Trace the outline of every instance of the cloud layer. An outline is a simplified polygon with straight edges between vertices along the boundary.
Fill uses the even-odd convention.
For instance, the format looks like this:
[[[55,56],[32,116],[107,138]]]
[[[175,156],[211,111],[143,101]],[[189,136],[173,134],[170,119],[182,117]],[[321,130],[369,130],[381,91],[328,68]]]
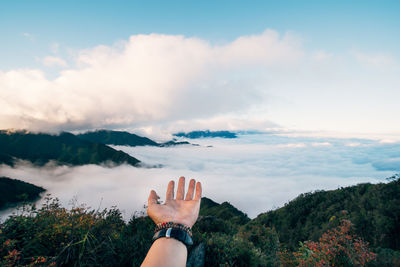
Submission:
[[[163,134],[178,130],[196,130],[195,125],[204,129],[253,129],[264,130],[279,125],[287,129],[369,134],[394,134],[400,132],[400,127],[396,120],[400,115],[397,101],[400,97],[400,66],[395,56],[389,51],[360,51],[353,49],[332,52],[322,48],[304,47],[301,37],[290,33],[282,34],[272,30],[267,30],[260,34],[241,36],[230,42],[214,44],[202,39],[177,35],[152,34],[131,36],[128,40],[118,42],[110,46],[103,45],[75,52],[71,58],[61,58],[58,43],[51,43],[50,55],[39,60],[44,63],[46,72],[39,69],[17,69],[0,72],[0,128],[27,128],[33,130],[83,130],[97,128],[117,128],[152,134],[158,132]],[[54,80],[47,77],[56,74]],[[310,40],[306,40],[305,44],[310,45]]]
[[[240,76],[245,76],[255,67],[263,68],[273,66],[285,67],[298,61],[303,54],[296,40],[288,34],[283,36],[272,30],[267,30],[260,35],[244,36],[224,45],[212,45],[201,39],[178,36],[154,34],[132,36],[128,41],[117,43],[113,46],[100,46],[79,52],[76,58],[76,68],[64,69],[56,79],[50,81],[42,70],[23,69],[0,72],[0,128],[26,128],[40,130],[70,130],[103,127],[133,126],[155,124],[160,122],[208,118],[222,114],[244,111],[262,99],[262,92],[257,86],[249,84]],[[43,58],[43,63],[48,66],[66,67],[66,63],[63,59],[52,56]]]
[[[203,184],[204,195],[219,202],[228,201],[253,217],[262,212],[281,206],[301,193],[324,189],[335,189],[342,186],[353,185],[358,183],[384,181],[388,177],[399,171],[399,159],[400,147],[399,143],[383,144],[375,141],[359,139],[312,138],[300,137],[290,137],[274,135],[243,135],[238,139],[229,140],[221,139],[195,139],[202,146],[183,146],[166,148],[150,147],[116,147],[150,164],[163,164],[165,168],[153,169],[146,169],[122,166],[111,169],[92,165],[77,167],[35,168],[31,166],[21,165],[14,169],[3,165],[0,169],[0,176],[8,176],[44,186],[66,206],[75,196],[79,203],[85,203],[95,209],[116,205],[125,211],[125,218],[129,218],[135,211],[141,211],[146,203],[147,195],[151,189],[155,189],[164,200],[166,183],[171,179],[176,179],[182,175],[200,180]]]

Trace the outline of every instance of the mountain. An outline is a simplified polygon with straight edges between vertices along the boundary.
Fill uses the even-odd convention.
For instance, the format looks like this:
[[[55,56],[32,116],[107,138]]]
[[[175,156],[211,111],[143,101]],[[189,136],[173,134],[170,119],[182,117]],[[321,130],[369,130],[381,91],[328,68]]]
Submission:
[[[78,134],[77,137],[89,141],[104,144],[120,145],[135,146],[159,146],[159,144],[148,138],[139,136],[131,133],[121,131],[97,130],[97,131],[82,133],[84,134]]]
[[[36,134],[23,131],[11,132],[0,130],[0,163],[14,165],[14,158],[18,159],[27,160],[38,166],[43,165],[53,160],[58,164],[63,165],[105,164],[110,163],[119,165],[125,163],[129,164],[137,167],[140,161],[124,152],[116,150],[103,144],[96,143],[81,139],[70,133],[65,132],[58,135],[53,135],[41,133]]]
[[[315,266],[400,266],[400,251],[397,246],[399,239],[398,233],[400,213],[400,179],[396,175],[394,181],[383,184],[362,184],[330,191],[318,191],[301,195],[280,209],[264,213],[251,220],[242,212],[227,202],[219,203],[207,198],[202,198],[199,218],[193,228],[194,245],[188,250],[188,261],[197,266]],[[129,223],[123,220],[121,211],[115,207],[101,211],[82,207],[68,209],[61,206],[57,199],[49,199],[48,203],[35,211],[36,217],[25,213],[9,217],[4,223],[0,222],[0,244],[3,248],[0,252],[0,266],[24,266],[36,262],[62,266],[80,265],[85,266],[140,266],[152,242],[154,224],[148,216],[133,216]],[[370,246],[365,243],[364,239],[370,239]],[[9,257],[14,254],[20,257]]]
[[[39,198],[39,194],[45,191],[45,189],[41,187],[36,186],[32,184],[24,182],[19,180],[11,179],[7,177],[0,177],[0,210],[24,201],[31,201],[35,200]]]
[[[181,142],[177,142],[173,140],[163,143],[158,143],[148,138],[139,136],[138,135],[123,131],[103,130],[96,130],[98,131],[87,132],[82,134],[78,134],[77,137],[81,138],[81,139],[93,142],[104,144],[112,145],[135,146],[150,146],[165,147],[190,144],[190,143],[185,141]]]
[[[237,137],[236,133],[231,132],[227,131],[212,131],[206,130],[204,131],[194,131],[186,133],[182,132],[176,133],[173,135],[179,137],[184,137],[192,139],[203,138],[216,138],[214,137],[226,138],[230,139],[233,138],[237,138]]]
[[[340,218],[347,219],[354,223],[356,233],[363,239],[369,242],[372,247],[378,247],[389,248],[395,250],[400,250],[400,179],[395,180],[388,183],[372,184],[368,183],[339,189],[330,191],[318,191],[311,193],[302,194],[281,208],[261,214],[253,221],[258,224],[275,228],[279,235],[280,241],[292,249],[298,246],[299,242],[310,239],[315,240],[325,231],[332,226],[332,222],[338,222]]]
[[[172,141],[174,140],[163,143],[159,144],[160,147],[167,147],[181,145],[190,145],[190,144],[194,146],[199,146],[196,144],[192,144],[186,141]]]
[[[201,207],[199,215],[202,216],[212,216],[224,220],[228,220],[234,223],[242,225],[246,223],[250,220],[246,214],[239,210],[228,202],[224,202],[219,204],[208,198],[203,197],[201,201]]]

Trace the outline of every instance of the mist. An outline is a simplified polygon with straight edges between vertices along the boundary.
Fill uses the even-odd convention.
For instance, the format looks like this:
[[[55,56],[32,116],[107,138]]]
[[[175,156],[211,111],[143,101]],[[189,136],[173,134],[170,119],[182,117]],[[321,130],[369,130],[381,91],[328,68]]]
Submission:
[[[203,185],[203,195],[218,202],[227,201],[246,213],[252,218],[263,212],[280,207],[300,194],[316,190],[328,190],[360,183],[370,182],[374,183],[381,182],[398,171],[400,147],[398,143],[382,143],[378,141],[363,139],[352,139],[296,137],[262,134],[241,135],[236,139],[198,139],[190,141],[200,146],[187,145],[171,147],[138,147],[114,146],[114,148],[128,153],[147,164],[162,164],[163,168],[137,168],[126,165],[110,168],[102,166],[92,165],[73,167],[48,165],[40,168],[24,162],[19,162],[14,168],[4,165],[0,166],[0,175],[22,180],[46,188],[51,195],[58,198],[63,206],[69,207],[82,203],[93,209],[101,209],[116,206],[121,210],[125,219],[129,219],[135,212],[145,212],[144,206],[151,188],[157,191],[163,201],[168,181],[183,176],[201,181]],[[3,217],[11,212],[3,212]]]

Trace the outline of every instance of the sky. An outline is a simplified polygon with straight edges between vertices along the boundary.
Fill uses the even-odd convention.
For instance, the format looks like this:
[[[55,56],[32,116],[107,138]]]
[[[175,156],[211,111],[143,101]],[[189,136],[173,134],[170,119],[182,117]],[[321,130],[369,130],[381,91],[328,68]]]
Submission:
[[[39,131],[78,131],[101,128],[124,129],[152,136],[163,136],[174,131],[203,129],[230,130],[290,131],[323,135],[376,137],[382,139],[398,139],[400,131],[398,100],[400,96],[400,16],[400,2],[393,1],[95,1],[1,1],[0,6],[0,129],[21,128]]]

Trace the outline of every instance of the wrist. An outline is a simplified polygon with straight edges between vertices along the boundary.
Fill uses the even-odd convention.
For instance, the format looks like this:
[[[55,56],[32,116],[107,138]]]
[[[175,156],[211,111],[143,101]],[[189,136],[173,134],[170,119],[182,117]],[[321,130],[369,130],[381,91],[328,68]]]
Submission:
[[[154,234],[155,233],[163,229],[174,228],[179,229],[186,232],[187,233],[192,237],[192,231],[191,227],[188,226],[184,224],[178,223],[171,221],[167,222],[163,222],[156,224],[156,226],[154,230]]]
[[[179,241],[182,243],[187,247],[192,245],[193,241],[191,236],[188,232],[183,230],[179,228],[173,228],[172,227],[168,228],[162,229],[156,232],[153,237],[153,242],[157,241],[157,240],[166,238],[167,239],[176,239],[174,240]]]
[[[172,222],[178,224],[184,225],[188,227],[192,228],[196,221],[196,220],[193,222],[187,220],[183,220],[175,217],[168,217],[164,218],[160,218],[154,219],[152,217],[153,222],[157,225],[167,222]]]

